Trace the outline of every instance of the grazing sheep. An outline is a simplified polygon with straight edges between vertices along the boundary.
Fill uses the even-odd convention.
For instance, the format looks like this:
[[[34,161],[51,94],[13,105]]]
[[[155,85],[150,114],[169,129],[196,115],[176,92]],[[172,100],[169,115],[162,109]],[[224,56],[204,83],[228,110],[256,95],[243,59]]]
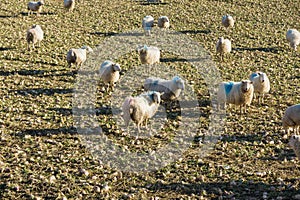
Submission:
[[[138,128],[138,132],[140,132],[140,127],[145,121],[146,125],[146,130],[147,128],[147,123],[148,119],[153,117],[157,111],[158,108],[161,100],[160,95],[162,95],[158,92],[150,91],[152,92],[143,93],[136,97],[127,97],[122,105],[123,117],[125,124],[125,125],[128,129],[128,127],[130,120],[130,119],[135,122]]]
[[[82,48],[76,49],[73,48],[68,51],[67,54],[66,58],[69,66],[70,68],[72,63],[73,63],[77,66],[81,65],[81,67],[86,60],[86,54],[89,52],[93,52],[93,50],[88,46],[83,46]]]
[[[72,11],[75,7],[75,0],[64,0],[64,9],[65,7],[68,11]]]
[[[27,30],[26,41],[27,39],[28,46],[28,50],[30,50],[30,43],[32,43],[33,48],[35,48],[35,44],[38,43],[39,48],[40,47],[40,43],[43,39],[44,35],[44,33],[40,26],[38,25],[34,25],[29,29]]]
[[[226,28],[230,28],[234,26],[234,22],[235,22],[232,16],[231,16],[227,14],[223,16],[222,19],[222,25]]]
[[[144,47],[138,50],[140,58],[142,64],[148,64],[153,65],[151,64],[159,63],[160,59],[160,51],[157,47],[151,46],[149,46],[149,47],[145,45]]]
[[[142,21],[142,26],[144,30],[146,35],[150,35],[151,33],[152,28],[154,25],[154,18],[151,16],[145,16]]]
[[[222,37],[220,37],[216,44],[216,52],[220,54],[221,54],[221,60],[223,60],[223,55],[227,53],[230,53],[231,51],[231,44],[230,40],[226,39],[225,39]]]
[[[300,135],[292,135],[289,141],[290,148],[291,147],[294,151],[294,152],[300,161]]]
[[[42,6],[44,5],[44,1],[43,0],[39,0],[41,1],[35,2],[32,1],[28,3],[27,7],[28,11],[28,15],[29,15],[33,12],[37,12],[37,16],[38,15],[40,14],[42,10]]]
[[[286,34],[286,38],[290,44],[290,47],[294,49],[296,51],[297,51],[297,47],[300,43],[300,32],[295,29],[289,29]]]
[[[144,89],[146,90],[155,91],[163,93],[163,94],[161,97],[162,100],[173,100],[178,98],[182,90],[184,90],[184,80],[177,76],[174,76],[171,80],[167,80],[158,78],[147,78],[144,83]]]
[[[270,82],[266,74],[262,72],[255,72],[251,74],[249,78],[253,83],[254,89],[254,96],[255,98],[255,93],[258,93],[258,100],[260,104],[261,100],[263,104],[263,102],[264,94],[268,93],[270,90]],[[259,96],[262,95],[261,97]]]
[[[119,71],[120,73],[121,69],[120,65],[108,60],[105,60],[101,65],[99,70],[100,76],[104,83],[107,83],[112,86],[114,85],[114,83],[118,81],[120,76]]]
[[[240,82],[224,82],[220,83],[219,88],[218,95],[217,93],[219,108],[221,103],[222,104],[223,104],[225,108],[226,103],[237,105],[240,105],[240,115],[242,112],[242,106],[244,106],[245,114],[246,112],[246,106],[251,104],[253,97],[254,88],[252,82],[248,80],[244,80]]]
[[[159,28],[161,28],[168,29],[170,26],[170,22],[167,16],[162,16],[158,18],[158,23],[157,24]]]
[[[299,133],[300,119],[300,104],[296,104],[296,105],[291,106],[287,108],[282,119],[282,123],[285,130],[289,135],[290,128],[293,128],[293,131],[297,133]]]

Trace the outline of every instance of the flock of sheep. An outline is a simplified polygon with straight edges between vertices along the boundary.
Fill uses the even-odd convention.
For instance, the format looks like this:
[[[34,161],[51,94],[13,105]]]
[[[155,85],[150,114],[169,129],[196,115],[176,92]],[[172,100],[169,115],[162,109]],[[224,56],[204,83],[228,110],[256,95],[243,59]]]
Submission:
[[[171,80],[167,80],[155,77],[146,78],[144,85],[145,92],[135,97],[130,96],[125,99],[122,108],[123,118],[127,128],[131,119],[136,124],[139,132],[142,125],[145,124],[147,129],[147,123],[148,119],[154,116],[162,100],[165,101],[171,101],[177,99],[184,88],[184,80],[175,75]],[[246,106],[250,105],[256,93],[259,103],[263,101],[264,94],[270,92],[270,82],[267,75],[262,72],[253,72],[247,79],[239,82],[224,82],[220,83],[217,96],[219,106],[226,107],[226,103],[240,106],[240,113],[242,113],[242,107],[246,113]],[[101,65],[99,71],[100,77],[103,82],[113,86],[119,80],[121,68],[119,64],[106,60]],[[287,108],[282,119],[283,126],[288,134],[291,127],[296,134],[299,133],[300,121],[300,103]],[[146,45],[138,49],[139,57],[142,64],[152,65],[160,62],[160,50],[156,47]],[[67,53],[66,60],[69,65],[74,64],[80,66],[87,60],[86,54],[93,51],[88,45],[78,49],[71,48]],[[36,43],[40,44],[43,39],[43,31],[39,25],[33,25],[27,32],[26,38],[28,45],[30,51],[30,43],[34,49]],[[225,54],[231,53],[231,41],[220,36],[216,44],[216,52],[221,55],[221,60],[223,60]],[[300,32],[295,29],[289,29],[286,34],[286,38],[293,50],[297,51],[297,47],[300,43]],[[142,24],[146,36],[150,36],[152,28],[154,25],[154,19],[151,15],[143,17]],[[290,140],[290,144],[300,160],[300,136],[293,135]],[[28,7],[29,13],[34,12],[40,13],[44,4],[43,0],[36,2],[29,2]],[[233,17],[229,15],[222,16],[222,25],[227,29],[233,28],[235,22]],[[160,16],[157,21],[158,28],[167,29],[170,27],[170,19],[166,16]],[[75,0],[64,0],[64,7],[71,12],[75,6]]]

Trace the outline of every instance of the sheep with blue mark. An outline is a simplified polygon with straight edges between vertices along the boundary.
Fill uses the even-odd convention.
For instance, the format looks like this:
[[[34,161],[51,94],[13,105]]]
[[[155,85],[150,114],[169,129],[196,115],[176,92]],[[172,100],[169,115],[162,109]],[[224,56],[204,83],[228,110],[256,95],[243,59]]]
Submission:
[[[136,97],[132,97],[132,96],[126,98],[122,106],[123,117],[125,124],[126,127],[128,128],[130,120],[134,121],[138,128],[138,132],[140,132],[140,126],[144,123],[146,124],[146,128],[147,130],[147,125],[148,119],[152,118],[154,116],[158,109],[161,99],[161,95],[159,92],[151,91],[149,92],[143,93]]]
[[[253,83],[248,80],[244,80],[240,82],[223,82],[219,84],[219,88],[217,96],[218,100],[218,105],[219,109],[222,103],[224,108],[226,107],[226,103],[240,106],[240,115],[242,112],[242,107],[244,107],[244,112],[246,113],[247,111],[246,106],[248,106],[251,104],[253,97],[254,90]]]
[[[151,16],[145,16],[142,21],[142,26],[144,30],[146,35],[150,36],[151,34],[152,27],[154,26],[154,18]]]
[[[261,72],[252,72],[249,78],[253,83],[254,89],[254,99],[257,92],[258,96],[258,99],[259,103],[263,103],[264,101],[264,95],[270,91],[270,82],[268,77],[265,73]]]
[[[185,87],[184,82],[185,81],[178,76],[174,76],[171,80],[169,80],[153,77],[147,78],[144,83],[144,89],[147,90],[152,91],[163,92],[163,94],[161,97],[162,100],[173,100],[177,99],[180,95],[182,91]]]

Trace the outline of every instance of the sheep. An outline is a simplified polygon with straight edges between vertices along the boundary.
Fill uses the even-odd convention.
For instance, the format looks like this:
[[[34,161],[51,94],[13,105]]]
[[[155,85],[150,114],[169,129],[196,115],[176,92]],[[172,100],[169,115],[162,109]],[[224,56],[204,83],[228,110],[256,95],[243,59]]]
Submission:
[[[64,0],[64,9],[65,7],[68,11],[72,11],[75,7],[75,0]]]
[[[291,106],[286,109],[282,119],[282,123],[285,130],[285,133],[286,131],[289,135],[290,128],[293,128],[293,131],[297,133],[299,133],[300,119],[300,104],[296,104],[296,105]]]
[[[228,103],[231,104],[240,105],[240,115],[242,112],[242,106],[244,106],[245,113],[247,112],[246,107],[246,106],[251,104],[253,97],[254,89],[253,84],[254,83],[248,80],[243,80],[240,82],[224,82],[220,83],[219,88],[217,95],[218,101],[218,106],[220,109],[220,105],[223,104],[225,108],[227,102]]]
[[[36,11],[38,16],[40,14],[42,10],[42,6],[44,5],[44,1],[43,0],[39,0],[41,1],[35,2],[32,1],[28,3],[27,7],[28,11],[28,15],[32,14],[30,13]]]
[[[286,34],[286,38],[290,44],[290,47],[294,49],[296,51],[297,51],[297,47],[300,43],[300,32],[295,29],[289,29]]]
[[[164,3],[164,0],[147,0],[147,3]]]
[[[134,121],[138,128],[138,132],[140,132],[140,127],[142,123],[146,123],[146,128],[147,130],[147,125],[148,119],[153,117],[157,111],[158,108],[161,100],[161,95],[159,92],[151,91],[149,92],[143,93],[136,97],[126,97],[124,102],[123,103],[122,107],[123,117],[125,124],[126,127],[128,128],[130,120]]]
[[[157,47],[151,46],[149,46],[149,47],[145,45],[143,48],[138,49],[138,51],[140,58],[142,64],[148,64],[153,65],[151,64],[159,63],[160,61],[160,51]]]
[[[178,98],[182,90],[184,90],[185,87],[184,82],[185,81],[180,78],[181,77],[175,76],[170,80],[168,80],[157,78],[147,78],[144,83],[144,89],[147,90],[161,92],[164,94],[161,97],[161,99],[166,101],[169,100],[174,100]]]
[[[26,41],[27,39],[28,46],[28,50],[30,50],[30,43],[32,43],[33,48],[35,48],[35,44],[38,43],[39,48],[40,46],[40,44],[43,39],[44,35],[44,33],[40,26],[38,25],[34,25],[29,29],[27,30]]]
[[[223,16],[222,19],[222,24],[226,29],[229,28],[233,27],[234,26],[234,22],[235,22],[232,16],[231,16],[227,14]]]
[[[73,48],[68,51],[67,54],[66,58],[69,66],[70,68],[72,63],[76,64],[76,66],[82,66],[83,64],[86,60],[86,54],[89,52],[93,52],[93,50],[88,46],[83,46],[82,48],[76,49]]]
[[[270,82],[267,75],[265,73],[261,72],[255,72],[251,74],[249,78],[253,83],[254,89],[254,99],[255,97],[255,93],[258,93],[258,101],[263,103],[264,94],[268,93],[270,90]],[[262,95],[262,97],[259,96]]]
[[[168,29],[170,26],[170,22],[167,16],[162,16],[158,18],[158,21],[157,26],[160,28]]]
[[[221,60],[223,60],[223,55],[227,53],[230,53],[231,51],[231,41],[229,39],[225,39],[222,37],[220,37],[216,44],[216,52],[220,54],[221,54]]]
[[[105,60],[101,65],[99,70],[100,76],[103,82],[106,83],[107,83],[113,87],[114,83],[115,83],[119,80],[120,74],[118,73],[122,70],[121,69],[120,65],[108,60]]]
[[[142,21],[142,26],[145,32],[145,34],[150,36],[152,27],[154,26],[154,18],[151,16],[145,16]]]
[[[300,135],[292,135],[289,141],[290,148],[291,147],[294,151],[294,152],[300,161]]]

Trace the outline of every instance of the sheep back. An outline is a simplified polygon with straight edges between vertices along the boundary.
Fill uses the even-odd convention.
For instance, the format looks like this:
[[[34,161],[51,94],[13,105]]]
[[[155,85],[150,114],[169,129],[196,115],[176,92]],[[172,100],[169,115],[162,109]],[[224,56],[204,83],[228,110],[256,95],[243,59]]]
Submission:
[[[264,94],[269,92],[270,90],[270,82],[266,74],[262,72],[255,72],[251,74],[249,78],[253,83],[254,88],[254,92],[257,93]]]
[[[159,63],[160,59],[160,50],[156,47],[151,46],[147,47],[146,44],[141,50],[140,48],[139,53],[140,59],[142,64],[149,64],[151,65],[155,63]]]
[[[297,47],[300,43],[300,32],[295,29],[289,29],[286,34],[286,38],[290,44],[290,47],[294,49],[296,52],[297,48]]]
[[[296,105],[291,106],[287,108],[282,119],[282,122],[284,127],[292,127],[299,126],[300,124],[300,104],[296,104]]]
[[[169,28],[170,24],[169,20],[167,16],[162,16],[158,18],[158,21],[157,26],[160,28]]]
[[[144,85],[144,89],[146,90],[155,91],[162,93],[163,93],[161,97],[162,100],[173,100],[179,97],[180,94],[183,89],[184,91],[184,81],[180,78],[178,76],[174,76],[172,80],[167,80],[154,77],[152,77],[145,79]]]
[[[64,0],[64,8],[69,9],[67,10],[72,11],[75,7],[75,0]]]

